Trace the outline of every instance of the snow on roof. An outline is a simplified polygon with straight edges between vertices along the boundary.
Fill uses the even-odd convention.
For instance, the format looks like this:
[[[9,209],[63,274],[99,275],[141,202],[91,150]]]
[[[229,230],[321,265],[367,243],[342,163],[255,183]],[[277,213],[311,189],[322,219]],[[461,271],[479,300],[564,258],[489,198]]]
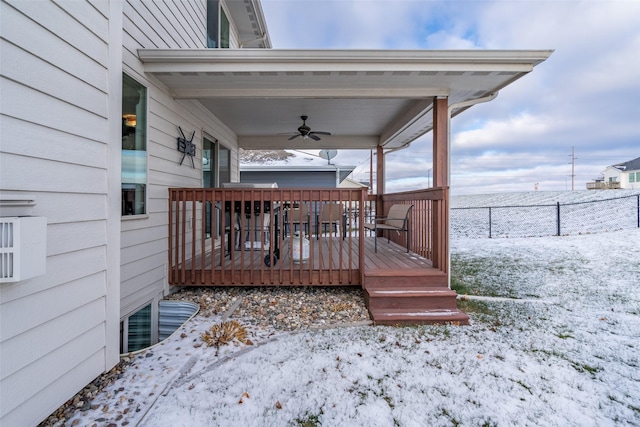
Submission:
[[[343,170],[349,169],[353,170],[357,166],[349,165],[337,165],[333,159],[331,163],[317,155],[296,150],[284,150],[291,155],[284,159],[280,159],[276,160],[268,157],[253,157],[253,161],[245,161],[241,160],[240,165],[240,170],[303,170],[307,169],[320,170],[336,170],[337,167]]]

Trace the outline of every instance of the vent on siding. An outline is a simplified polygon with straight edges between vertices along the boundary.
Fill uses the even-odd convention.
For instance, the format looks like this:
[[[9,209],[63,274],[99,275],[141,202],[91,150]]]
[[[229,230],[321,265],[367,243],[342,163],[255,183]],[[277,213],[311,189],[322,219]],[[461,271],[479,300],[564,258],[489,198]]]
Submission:
[[[0,282],[15,282],[25,280],[45,273],[46,255],[46,242],[47,222],[45,217],[5,217],[0,219]]]

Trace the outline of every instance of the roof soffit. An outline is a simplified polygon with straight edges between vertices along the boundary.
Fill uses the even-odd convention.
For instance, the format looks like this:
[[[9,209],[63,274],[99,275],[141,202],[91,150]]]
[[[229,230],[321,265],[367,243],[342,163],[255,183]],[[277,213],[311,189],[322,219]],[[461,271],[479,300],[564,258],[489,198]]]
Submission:
[[[398,51],[227,49],[201,49],[189,50],[143,49],[138,51],[146,72],[152,74],[168,87],[173,97],[197,99],[237,135],[242,148],[293,148],[308,147],[309,142],[300,138],[290,141],[278,134],[295,130],[300,123],[299,115],[308,115],[312,129],[330,131],[334,135],[322,138],[322,148],[373,148],[380,145],[390,148],[402,146],[431,130],[431,103],[434,97],[448,97],[450,104],[481,97],[500,89],[526,74],[550,55],[551,51]]]
[[[247,47],[260,48],[271,48],[271,44],[266,23],[260,3],[253,0],[234,0],[224,2],[224,7],[229,14],[238,32],[239,39],[239,43]]]

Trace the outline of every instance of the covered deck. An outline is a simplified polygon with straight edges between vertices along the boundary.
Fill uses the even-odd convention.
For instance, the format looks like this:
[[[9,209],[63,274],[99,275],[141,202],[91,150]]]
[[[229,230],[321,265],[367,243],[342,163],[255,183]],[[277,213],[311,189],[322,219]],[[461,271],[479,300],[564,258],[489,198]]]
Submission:
[[[358,286],[363,288],[370,313],[377,323],[440,323],[447,322],[468,323],[468,317],[456,309],[456,294],[448,289],[446,233],[446,218],[447,190],[442,188],[394,194],[381,197],[369,196],[364,189],[183,189],[170,189],[169,229],[169,283],[178,286]],[[364,224],[385,213],[395,203],[413,204],[410,216],[409,253],[405,235],[392,232],[388,236],[378,236],[378,251],[374,248],[375,236],[364,228]],[[322,224],[321,218],[326,217],[327,210],[338,211],[339,222]],[[292,213],[302,205],[307,205],[308,216],[296,218]]]
[[[360,190],[317,189],[215,189],[185,188],[169,189],[169,283],[178,286],[362,286],[373,319],[379,323],[467,322],[467,317],[455,308],[456,294],[448,288],[448,194],[450,182],[449,120],[476,104],[493,100],[499,91],[533,70],[551,54],[551,50],[484,51],[476,50],[427,51],[227,49],[149,49],[137,50],[145,71],[167,87],[167,95],[202,109],[203,117],[214,117],[211,138],[245,150],[312,149],[358,149],[375,151],[376,163],[375,197]],[[403,149],[430,132],[433,144],[428,160],[433,170],[433,188],[388,195],[385,188],[385,155]],[[371,235],[365,234],[364,221],[383,215],[397,202],[415,205],[410,214],[410,256],[388,253],[386,242],[379,242],[377,255],[370,247]],[[323,233],[318,221],[323,211],[337,207],[344,214],[333,235]],[[303,204],[311,212],[305,224],[293,223],[291,212]],[[307,261],[295,263],[293,253],[304,253],[306,241],[309,245]],[[297,226],[311,237],[294,241],[290,236]],[[405,236],[392,234],[390,239],[402,248]],[[205,129],[187,129],[203,138]],[[237,169],[228,179],[240,181]],[[408,262],[414,258],[424,262],[418,265]],[[262,236],[247,240],[247,233]],[[239,165],[237,156],[231,166]],[[309,137],[316,132],[323,137]]]

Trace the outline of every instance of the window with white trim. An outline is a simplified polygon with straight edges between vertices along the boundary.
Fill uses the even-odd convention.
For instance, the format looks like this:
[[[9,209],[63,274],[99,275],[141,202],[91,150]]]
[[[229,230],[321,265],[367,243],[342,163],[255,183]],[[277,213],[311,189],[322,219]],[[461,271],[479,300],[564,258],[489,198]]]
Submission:
[[[207,0],[207,48],[230,48],[230,22],[219,0]]]
[[[122,114],[122,150],[121,167],[122,203],[121,210],[123,216],[146,214],[147,154],[146,140],[147,102],[147,92],[145,87],[127,75],[123,73]]]

